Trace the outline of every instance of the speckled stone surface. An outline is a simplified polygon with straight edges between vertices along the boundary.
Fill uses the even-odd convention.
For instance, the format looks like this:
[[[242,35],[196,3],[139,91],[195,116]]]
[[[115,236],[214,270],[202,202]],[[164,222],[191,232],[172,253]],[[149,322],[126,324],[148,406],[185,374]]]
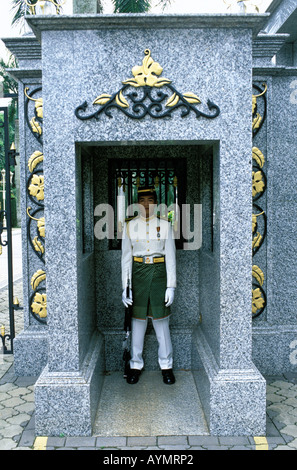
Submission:
[[[226,369],[219,368],[218,364],[200,327],[197,327],[193,333],[192,352],[192,370],[205,415],[211,435],[249,435],[249,433],[256,435],[265,435],[266,427],[265,399],[266,393],[266,384],[265,380],[258,371],[255,366],[251,363],[249,369],[232,368]]]
[[[95,333],[90,341],[90,346],[82,365],[80,371],[56,372],[51,372],[47,365],[43,370],[36,383],[34,392],[35,396],[35,429],[36,435],[57,436],[63,434],[71,436],[91,436],[93,429],[93,425],[103,383],[104,357],[104,341],[103,336]]]

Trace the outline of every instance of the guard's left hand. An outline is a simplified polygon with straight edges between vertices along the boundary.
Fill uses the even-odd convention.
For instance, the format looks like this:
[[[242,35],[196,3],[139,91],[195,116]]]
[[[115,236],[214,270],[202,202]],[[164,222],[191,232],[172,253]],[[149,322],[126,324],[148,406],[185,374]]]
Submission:
[[[173,303],[174,298],[175,288],[167,288],[165,294],[165,306],[168,307]]]

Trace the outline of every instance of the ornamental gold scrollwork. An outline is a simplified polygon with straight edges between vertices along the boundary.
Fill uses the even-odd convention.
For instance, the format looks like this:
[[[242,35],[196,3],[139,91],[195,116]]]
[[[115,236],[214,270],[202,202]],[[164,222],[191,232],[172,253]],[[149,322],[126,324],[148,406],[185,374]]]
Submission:
[[[47,297],[45,292],[45,288],[39,288],[39,284],[46,280],[46,275],[45,270],[39,269],[33,275],[31,279],[31,285],[33,292],[30,297],[31,312],[35,319],[41,323],[45,323],[47,315]]]
[[[182,93],[174,88],[170,79],[161,76],[163,69],[160,64],[151,57],[151,52],[148,48],[144,52],[144,58],[141,65],[134,66],[132,69],[132,77],[122,81],[123,87],[115,93],[111,94],[105,92],[99,95],[93,102],[93,106],[100,106],[100,108],[87,115],[85,113],[88,107],[88,103],[86,101],[81,105],[76,108],[75,113],[76,117],[81,120],[87,120],[92,118],[99,119],[100,114],[104,113],[108,117],[112,118],[111,109],[114,108],[121,110],[125,115],[133,119],[141,119],[148,115],[153,118],[157,119],[164,118],[170,118],[176,109],[181,108],[181,117],[187,117],[192,111],[197,118],[202,117],[209,119],[214,119],[220,114],[220,110],[218,106],[209,100],[207,102],[208,112],[206,113],[195,106],[202,104],[199,98],[194,92],[186,92]]]
[[[258,203],[258,200],[263,197],[267,186],[267,181],[264,169],[265,163],[265,157],[263,152],[257,147],[253,145],[252,152],[253,167],[252,174],[252,191],[253,203],[252,226],[252,232],[253,236],[252,243],[252,255],[254,257],[261,247],[266,237],[267,223],[266,213]],[[258,265],[254,264],[252,268],[252,276],[254,280],[252,284],[252,319],[260,316],[266,308],[267,301],[265,291],[263,287],[265,279],[264,273]],[[253,139],[260,130],[266,118],[266,99],[267,85],[263,83],[264,90],[256,85],[252,85],[259,93],[252,95],[252,121]],[[264,107],[262,114],[258,111],[257,98],[263,97]]]
[[[254,87],[258,89],[261,92],[258,94],[253,94],[252,97],[252,110],[253,120],[252,125],[253,133],[254,137],[256,134],[260,129],[265,119],[266,115],[266,98],[265,101],[264,115],[263,116],[258,112],[257,107],[257,98],[264,96],[267,91],[267,85],[263,83],[264,89],[265,90],[261,90],[258,86],[254,85]]]
[[[26,97],[25,106],[25,116],[27,124],[35,138],[42,143],[42,136],[43,132],[42,128],[43,112],[43,98],[41,97],[35,98],[34,96],[38,94],[41,90],[41,86],[35,89],[29,93],[29,87],[24,87],[24,93]],[[34,108],[34,116],[29,117],[29,105],[31,102],[35,103]]]
[[[31,214],[32,207],[30,205],[27,209],[28,221],[28,235],[30,243],[35,252],[42,261],[45,250],[44,244],[45,234],[45,220],[44,216],[40,217],[35,217],[41,212],[43,215],[44,206],[43,208],[44,194],[44,175],[39,173],[43,170],[38,170],[37,167],[43,160],[43,156],[42,152],[36,151],[31,156],[28,161],[28,165],[29,169],[32,174],[28,180],[28,194],[33,203],[38,206],[36,207]],[[37,235],[34,237],[31,236],[31,222],[33,221],[37,222]]]
[[[32,203],[27,209],[27,233],[28,241],[33,251],[40,261],[45,265],[45,229],[44,206],[44,184],[43,165],[44,157],[42,149],[38,149],[33,152],[28,159],[28,169],[30,173],[27,182],[27,193]],[[25,87],[24,92],[26,97],[25,106],[25,116],[27,124],[31,132],[40,145],[42,145],[43,104],[43,100],[40,95],[42,88],[38,87],[29,92],[29,88]],[[31,287],[33,291],[29,298],[29,310],[31,314],[39,323],[46,324],[47,316],[47,305],[46,288],[41,284],[46,282],[46,273],[44,269],[37,269],[31,278]],[[32,118],[32,105],[33,107],[34,116]]]

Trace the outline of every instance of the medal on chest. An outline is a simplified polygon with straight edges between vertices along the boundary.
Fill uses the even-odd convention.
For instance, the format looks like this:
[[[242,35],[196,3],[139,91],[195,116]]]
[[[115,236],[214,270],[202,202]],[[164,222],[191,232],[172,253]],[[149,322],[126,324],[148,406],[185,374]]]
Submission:
[[[160,226],[158,226],[156,227],[157,233],[157,237],[159,240],[160,236]]]

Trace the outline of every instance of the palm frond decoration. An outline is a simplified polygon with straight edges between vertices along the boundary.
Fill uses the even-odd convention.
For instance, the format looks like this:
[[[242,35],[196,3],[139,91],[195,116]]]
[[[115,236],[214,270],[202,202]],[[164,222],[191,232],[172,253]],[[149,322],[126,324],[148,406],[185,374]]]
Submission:
[[[18,25],[22,24],[26,13],[27,16],[31,13],[30,8],[26,3],[24,0],[11,0],[12,8],[12,10],[14,14],[12,21],[12,25]]]
[[[149,12],[152,6],[152,0],[112,0],[114,7],[114,13],[144,13]],[[162,5],[163,12],[174,0],[159,0],[158,6]]]
[[[151,2],[148,0],[113,0],[114,8],[114,13],[144,13],[148,12],[151,7]]]

